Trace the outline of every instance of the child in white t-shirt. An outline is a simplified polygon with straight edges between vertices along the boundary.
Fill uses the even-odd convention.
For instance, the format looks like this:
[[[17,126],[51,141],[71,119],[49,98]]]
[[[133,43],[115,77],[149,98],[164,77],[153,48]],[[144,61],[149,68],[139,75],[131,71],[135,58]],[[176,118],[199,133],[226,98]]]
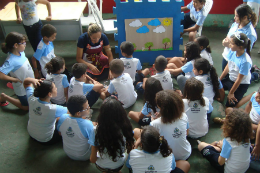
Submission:
[[[207,37],[205,36],[200,36],[198,37],[193,41],[196,42],[200,45],[200,51],[201,49],[200,56],[203,58],[207,59],[212,66],[213,66],[213,62],[211,54],[211,49],[209,45],[209,41]]]
[[[251,120],[247,114],[242,110],[234,108],[232,112],[229,113],[224,121],[224,125],[222,126],[224,137],[224,139],[218,142],[214,142],[210,144],[203,142],[198,141],[198,148],[202,155],[210,162],[212,166],[220,172],[245,173],[249,167],[250,161],[250,138],[252,134]]]
[[[136,87],[137,83],[139,82],[143,82],[144,77],[148,75],[150,72],[148,68],[142,70],[142,68],[140,60],[136,58],[133,58],[134,49],[135,49],[133,44],[130,42],[124,41],[126,42],[122,42],[120,46],[121,52],[121,54],[125,57],[121,58],[119,58],[123,61],[124,65],[124,73],[128,73],[131,77],[133,81],[133,83],[137,90],[143,92],[143,89],[139,86],[140,87]]]
[[[203,96],[207,97],[212,105],[213,103],[214,98],[219,101],[221,102],[224,100],[225,96],[225,92],[221,82],[218,77],[217,72],[216,74],[216,69],[211,65],[210,64],[208,60],[203,58],[198,58],[200,59],[196,59],[194,63],[193,72],[195,74],[195,78],[199,80],[203,83],[204,87],[204,89]]]
[[[80,160],[84,161],[89,159],[90,158],[91,150],[91,145],[93,146],[94,145],[93,140],[95,138],[94,127],[91,121],[87,119],[85,119],[88,115],[90,112],[90,107],[87,100],[85,96],[81,95],[74,95],[69,98],[69,99],[67,103],[67,109],[68,107],[69,114],[63,114],[60,118],[57,125],[57,129],[61,134],[63,141],[63,148],[65,152],[71,159],[76,160]]]
[[[124,64],[122,60],[118,59],[115,59],[110,62],[110,69],[114,79],[111,80],[106,93],[107,96],[111,95],[115,95],[119,98],[117,99],[122,102],[124,108],[127,108],[131,106],[135,103],[137,97],[137,93],[135,92],[132,79],[128,73],[123,73],[124,69]]]
[[[172,149],[170,148],[166,139],[162,136],[160,136],[159,130],[151,126],[146,126],[142,131],[140,136],[135,144],[135,149],[130,152],[127,160],[126,165],[133,173],[150,172],[150,171],[158,173],[181,173],[188,172],[190,168],[190,164],[186,161],[180,160],[175,162],[175,158],[172,153]],[[143,150],[136,149],[140,144],[142,149]]]
[[[188,117],[189,127],[189,137],[194,138],[202,137],[208,133],[209,122],[211,113],[213,109],[212,105],[210,103],[208,98],[204,97],[203,98],[202,92],[203,94],[204,87],[202,82],[194,78],[189,78],[186,82],[183,95],[185,99],[183,99],[184,105],[184,110]]]
[[[100,112],[98,116],[97,121],[96,133],[95,137],[91,142],[95,144],[92,147],[90,161],[95,164],[98,169],[103,172],[120,172],[120,171],[124,165],[126,158],[125,150],[129,153],[133,147],[134,143],[133,132],[132,126],[123,107],[121,102],[117,100],[117,98],[113,96],[109,96],[111,97],[106,98],[100,108]]]
[[[151,126],[152,126],[158,129],[161,136],[163,136],[167,140],[170,147],[174,151],[172,151],[176,160],[185,160],[189,158],[192,150],[191,151],[191,146],[186,137],[188,134],[189,125],[187,116],[184,112],[184,106],[183,102],[181,98],[176,92],[169,90],[165,90],[158,92],[156,95],[156,100],[157,106],[160,110],[160,117],[151,122]]]
[[[65,68],[65,60],[61,57],[56,57],[52,59],[45,65],[48,74],[46,75],[46,79],[51,80],[56,85],[57,89],[57,97],[55,97],[51,98],[51,101],[56,104],[65,106],[68,99],[68,89],[69,85],[67,77],[65,74],[60,74],[64,72]]]
[[[69,86],[68,94],[68,98],[69,98],[74,95],[85,95],[88,100],[88,104],[92,107],[94,103],[98,100],[99,96],[102,100],[103,99],[105,98],[105,94],[103,91],[103,85],[89,77],[86,72],[88,68],[86,64],[82,63],[75,63],[72,67],[72,73],[74,77],[72,78],[71,78]]]

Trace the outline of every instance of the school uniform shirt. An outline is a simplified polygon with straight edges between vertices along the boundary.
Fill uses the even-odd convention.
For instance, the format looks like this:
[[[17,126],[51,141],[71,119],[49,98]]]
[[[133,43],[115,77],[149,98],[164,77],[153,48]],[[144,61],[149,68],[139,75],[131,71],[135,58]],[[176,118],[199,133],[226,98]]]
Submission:
[[[93,139],[95,135],[94,130],[93,123],[89,120],[70,116],[69,114],[63,114],[60,118],[57,125],[57,131],[58,129],[61,133],[63,141],[63,148],[65,152],[71,159],[78,160],[87,160],[90,158],[91,150],[91,144],[93,147],[94,143]]]
[[[45,69],[45,65],[53,58],[57,56],[54,54],[54,46],[52,42],[49,42],[49,45],[45,44],[43,40],[41,40],[38,45],[37,49],[33,56],[34,57],[38,60],[41,66],[41,71],[44,77],[46,77],[47,73],[47,70]]]
[[[244,53],[244,54],[238,57],[236,56],[236,52],[231,50],[227,56],[228,60],[229,76],[230,80],[234,82],[235,82],[238,76],[238,74],[240,74],[244,75],[243,80],[242,78],[241,84],[250,84],[251,76],[251,72],[250,72],[252,65],[252,61],[249,55],[245,52]]]
[[[211,104],[213,104],[214,99],[215,95],[213,88],[212,82],[210,76],[207,74],[203,74],[205,75],[201,75],[195,76],[195,78],[202,82],[204,86],[203,96],[208,98]],[[219,89],[222,89],[223,87],[223,86],[220,80],[219,81]]]
[[[200,104],[200,100],[192,101],[187,100],[189,99],[183,99],[184,105],[184,110],[187,116],[188,116],[189,128],[189,132],[188,136],[189,136],[192,138],[196,138],[201,137],[207,134],[208,132],[208,128],[207,113],[208,113],[212,112],[213,108],[208,99],[209,98],[204,97],[203,98],[205,102],[205,106],[201,106]]]
[[[18,5],[20,8],[23,21],[23,24],[27,26],[33,25],[33,24],[38,22],[39,20],[38,14],[37,11],[37,4],[35,2],[38,0],[33,0],[26,2],[25,2],[22,0],[20,1],[18,1]]]
[[[175,159],[173,154],[168,155],[170,156],[164,157],[163,157],[159,150],[154,153],[150,153],[143,150],[133,149],[128,156],[128,161],[127,159],[126,165],[128,168],[132,168],[133,173],[143,173],[147,172],[156,173],[170,173],[172,169],[173,170],[175,169],[176,165]]]
[[[122,75],[110,81],[110,84],[108,88],[108,91],[110,94],[117,93],[118,97],[118,100],[122,102],[124,104],[123,106],[124,108],[128,108],[129,107],[135,103],[137,97],[137,93],[135,92],[133,84],[133,80],[132,79],[128,73],[123,73]]]
[[[60,105],[65,103],[66,102],[66,98],[64,92],[64,88],[70,87],[69,86],[69,82],[68,84],[67,76],[64,74],[47,74],[46,79],[50,80],[54,83],[57,88],[57,96],[52,98],[51,99],[52,102],[56,104],[59,104]]]
[[[201,57],[208,60],[211,65],[213,65],[213,62],[212,57],[210,53],[205,50],[207,49],[203,49],[200,54]]]
[[[85,96],[93,89],[94,85],[95,84],[88,84],[84,82],[81,82],[75,79],[75,77],[71,78],[68,91],[68,98],[69,98],[74,95],[83,95]]]
[[[135,79],[135,75],[137,70],[141,70],[142,68],[141,63],[139,59],[135,58],[131,57],[133,58],[119,58],[123,61],[124,65],[124,73],[128,73],[131,77],[134,83]]]
[[[193,70],[194,60],[192,60],[188,62],[183,66],[182,65],[181,70],[185,73],[185,77],[188,79],[192,77],[195,77],[195,73],[194,75]]]
[[[29,106],[29,119],[27,129],[30,136],[36,140],[40,142],[47,142],[51,140],[53,136],[55,128],[56,118],[57,118],[66,113],[67,113],[67,108],[65,107],[43,101],[42,101],[38,98],[33,96],[34,89],[31,87],[27,87],[26,90]]]
[[[254,2],[260,4],[260,0],[243,0],[243,2]]]
[[[257,93],[254,93],[251,98],[250,100],[252,104],[252,106],[249,116],[250,114],[250,117],[253,123],[258,124],[260,121],[260,107],[259,103],[255,100],[255,97]]]
[[[237,28],[239,27],[239,23],[238,25],[236,22],[232,24],[231,28],[230,28],[228,33],[227,36],[229,39],[233,34],[238,33],[244,33],[248,38],[249,39],[251,40],[251,44],[250,45],[252,50],[252,48],[254,43],[257,39],[257,35],[255,30],[254,27],[250,21],[246,26],[245,26],[242,28]],[[229,52],[232,49],[225,47],[223,52],[222,55],[224,59],[228,60],[227,56]]]
[[[20,52],[20,56],[15,55],[11,53],[8,53],[8,55],[4,63],[0,68],[0,72],[4,73],[6,75],[10,74],[11,77],[17,78],[23,82],[27,77],[35,78],[34,77],[34,73],[30,64],[24,52]],[[18,96],[25,96],[26,94],[26,92],[24,88],[23,83],[17,82],[12,82],[15,94]]]
[[[146,102],[143,107],[142,111],[140,112],[144,115],[152,114],[151,115],[154,119],[155,117],[155,111],[154,113],[153,109],[147,107],[147,102]],[[157,107],[155,107],[157,113],[158,112],[159,114],[160,110],[158,107]]]
[[[161,84],[163,89],[166,90],[173,90],[173,85],[171,75],[169,71],[165,70],[165,71],[158,73],[155,74],[157,75],[150,76],[160,81]]]
[[[250,143],[241,143],[243,142],[238,143],[237,141],[233,141],[228,137],[229,138],[224,138],[223,143],[221,154],[219,155],[226,159],[224,168],[224,172],[227,173],[244,173],[249,168],[250,160]]]
[[[196,11],[196,10],[193,5],[193,1],[191,1],[187,6],[187,7],[190,11],[190,17],[192,21],[193,19],[194,23],[195,21],[197,25],[202,26],[207,16],[205,10],[204,5],[203,7],[200,11]]]
[[[180,119],[176,120],[176,121],[171,123],[163,124],[161,120],[161,117],[151,122],[150,125],[158,129],[161,136],[165,136],[164,137],[168,142],[169,146],[172,148],[173,152],[173,154],[176,160],[185,160],[190,156],[191,152],[191,146],[189,142],[186,137],[187,135],[187,129],[189,129],[188,117],[187,116],[185,113],[183,113]]]

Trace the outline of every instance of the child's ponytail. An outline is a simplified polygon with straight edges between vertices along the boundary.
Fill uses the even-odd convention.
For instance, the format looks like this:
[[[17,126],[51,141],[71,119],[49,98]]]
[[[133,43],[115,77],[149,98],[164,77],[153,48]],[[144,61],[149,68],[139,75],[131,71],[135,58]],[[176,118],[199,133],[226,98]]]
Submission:
[[[245,49],[246,49],[247,54],[250,56],[250,51],[251,45],[250,47],[251,42],[248,38],[244,33],[236,33],[232,35],[231,36],[231,37],[233,40],[235,44],[235,45],[240,46],[241,46]]]
[[[243,4],[239,5],[238,7],[236,7],[235,11],[236,11],[239,17],[239,20],[242,21],[243,17],[246,16],[247,16],[248,20],[251,21],[252,25],[255,27],[257,24],[257,16],[254,12],[249,5],[245,4]]]
[[[6,54],[12,50],[12,47],[11,49],[7,47],[6,43],[2,43],[1,48],[4,54],[5,53]]]
[[[210,76],[213,87],[213,92],[214,90],[215,96],[213,97],[218,98],[220,97],[219,86],[219,81],[218,76],[216,72],[216,70],[211,64],[210,67]]]
[[[161,153],[163,157],[168,157],[172,152],[172,150],[169,146],[167,140],[163,137],[165,136],[160,136],[159,138],[160,148],[159,146],[160,150],[160,154]]]
[[[256,27],[257,23],[257,16],[255,12],[254,14],[253,10],[250,17],[250,20],[253,26]]]
[[[197,41],[199,45],[203,47],[203,49],[207,49],[205,50],[209,53],[211,53],[211,49],[209,45],[209,39],[205,36],[202,35],[202,36],[196,38],[196,43]]]
[[[16,32],[12,32],[8,34],[5,39],[5,43],[2,43],[1,48],[4,53],[7,54],[8,52],[12,52],[13,48],[15,43],[18,43],[16,44],[23,42],[21,41],[26,41],[26,36],[23,35],[19,33]]]
[[[60,69],[62,69],[65,63],[65,60],[61,57],[58,56],[52,59],[45,65],[45,69],[47,69],[47,73],[49,74],[53,74],[57,73]]]

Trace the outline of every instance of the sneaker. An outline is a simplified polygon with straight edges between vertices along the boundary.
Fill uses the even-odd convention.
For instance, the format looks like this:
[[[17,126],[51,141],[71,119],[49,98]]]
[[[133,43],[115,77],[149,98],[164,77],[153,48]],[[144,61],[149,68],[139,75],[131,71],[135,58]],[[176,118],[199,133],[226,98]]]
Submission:
[[[223,124],[225,119],[226,118],[215,117],[213,120],[213,122],[219,124]]]
[[[254,65],[253,64],[254,70],[254,72],[260,73],[260,68],[258,66]]]
[[[202,142],[199,140],[197,140],[197,143],[200,144]]]
[[[12,83],[10,82],[8,82],[7,85],[8,88],[13,89],[14,89]]]
[[[8,105],[10,103],[6,101],[4,102],[0,102],[0,106],[3,107]]]

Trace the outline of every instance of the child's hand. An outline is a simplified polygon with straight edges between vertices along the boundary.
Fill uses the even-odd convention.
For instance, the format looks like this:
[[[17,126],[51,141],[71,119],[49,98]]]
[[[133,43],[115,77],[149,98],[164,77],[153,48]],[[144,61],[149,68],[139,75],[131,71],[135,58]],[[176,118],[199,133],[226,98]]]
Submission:
[[[51,21],[52,20],[52,16],[50,16],[46,17],[47,22],[48,21]]]
[[[40,78],[42,79],[32,79],[32,83],[35,88],[36,88],[41,85],[42,81],[43,83],[44,78]]]
[[[226,38],[222,41],[222,45],[225,47],[229,47],[229,40],[230,39]]]
[[[111,72],[111,70],[109,70],[109,74],[108,79],[111,80],[114,78]]]
[[[254,160],[259,160],[260,152],[260,147],[259,146],[255,146],[252,151],[251,154]]]
[[[218,146],[221,150],[223,145],[223,140],[221,140],[217,143],[217,148]]]
[[[134,145],[134,149],[136,149],[140,146],[138,145],[141,145],[141,138],[138,138],[135,143]]]
[[[234,95],[234,94],[229,93],[227,97],[228,100],[230,104],[235,104],[235,102],[238,102]]]
[[[95,74],[101,73],[100,72],[97,68],[97,67],[92,64],[89,64],[89,69]]]
[[[19,17],[18,19],[17,17],[16,23],[20,24],[22,21],[23,20]]]

